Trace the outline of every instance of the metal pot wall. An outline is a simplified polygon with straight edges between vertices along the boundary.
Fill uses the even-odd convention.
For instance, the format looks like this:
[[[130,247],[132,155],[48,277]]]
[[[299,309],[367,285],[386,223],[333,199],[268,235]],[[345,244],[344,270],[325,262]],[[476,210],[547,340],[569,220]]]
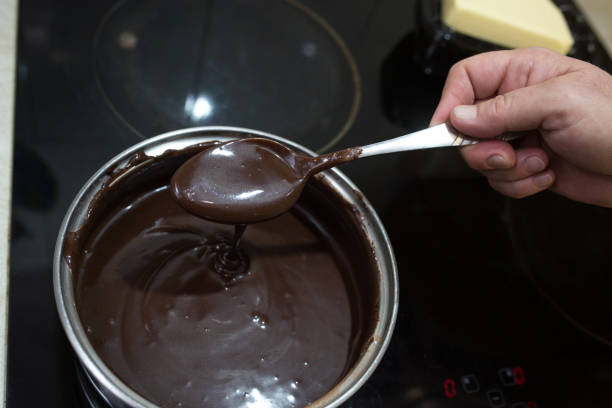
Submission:
[[[89,205],[96,194],[108,180],[110,171],[127,166],[129,159],[138,152],[154,158],[171,149],[179,150],[203,142],[251,136],[266,137],[279,141],[309,155],[315,155],[312,151],[283,138],[254,130],[228,127],[202,127],[174,131],[149,139],[122,152],[107,163],[92,176],[79,192],[69,208],[60,228],[54,255],[54,291],[60,320],[85,374],[80,377],[89,383],[87,388],[96,393],[112,407],[156,408],[155,404],[148,401],[125,385],[105,364],[92,347],[79,317],[76,305],[73,284],[73,274],[63,255],[64,240],[69,232],[78,230],[87,220]],[[381,360],[391,338],[398,308],[398,278],[394,255],[384,228],[373,208],[349,179],[338,170],[332,169],[319,174],[320,179],[330,191],[352,206],[352,216],[356,223],[360,223],[376,261],[376,270],[372,270],[378,284],[378,308],[372,333],[354,365],[332,390],[310,405],[314,407],[337,407],[351,396],[365,383]]]

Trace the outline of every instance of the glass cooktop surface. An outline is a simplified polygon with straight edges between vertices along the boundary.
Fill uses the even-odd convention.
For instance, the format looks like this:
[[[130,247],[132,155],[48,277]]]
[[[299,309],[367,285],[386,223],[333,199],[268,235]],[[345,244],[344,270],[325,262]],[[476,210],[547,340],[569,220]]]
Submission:
[[[52,257],[58,227],[73,197],[93,172],[119,152],[147,137],[178,128],[205,125],[247,126],[275,133],[318,151],[364,144],[426,127],[436,105],[448,66],[456,59],[491,47],[463,38],[440,25],[436,2],[397,0],[326,1],[322,0],[211,1],[101,0],[97,2],[20,0],[10,272],[7,407],[105,407],[78,367],[57,317],[52,287]],[[390,236],[399,267],[400,305],[396,328],[387,353],[369,381],[343,406],[353,408],[396,407],[434,408],[487,407],[612,407],[612,258],[609,253],[612,212],[545,193],[520,201],[507,199],[492,191],[480,175],[468,169],[453,148],[368,158],[341,167],[375,206]],[[569,1],[560,1],[578,43],[572,53],[611,71],[612,64],[580,13]]]

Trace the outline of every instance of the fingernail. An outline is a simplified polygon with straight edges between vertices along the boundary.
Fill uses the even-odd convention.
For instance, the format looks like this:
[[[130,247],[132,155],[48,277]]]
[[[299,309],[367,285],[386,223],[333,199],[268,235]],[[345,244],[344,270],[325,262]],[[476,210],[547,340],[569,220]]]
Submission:
[[[456,118],[466,120],[472,120],[476,118],[477,116],[477,107],[474,105],[459,105],[454,108],[454,113],[456,117]]]
[[[525,164],[525,169],[530,173],[537,173],[545,169],[545,164],[543,160],[536,156],[533,156],[526,159]]]
[[[533,180],[534,184],[539,188],[545,188],[549,187],[552,183],[553,179],[552,175],[548,172],[547,173],[541,174],[534,177]]]
[[[507,159],[502,156],[498,154],[494,154],[487,158],[487,165],[492,169],[510,168],[511,164]]]

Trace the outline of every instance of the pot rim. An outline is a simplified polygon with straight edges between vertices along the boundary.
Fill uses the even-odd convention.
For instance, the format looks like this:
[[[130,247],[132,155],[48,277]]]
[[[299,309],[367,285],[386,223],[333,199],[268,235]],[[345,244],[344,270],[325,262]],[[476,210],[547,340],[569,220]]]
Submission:
[[[175,130],[145,140],[123,151],[104,164],[83,186],[77,194],[68,209],[59,229],[53,260],[53,287],[59,317],[65,333],[80,362],[95,380],[126,406],[142,408],[158,408],[158,406],[147,400],[127,386],[100,358],[91,344],[80,319],[76,306],[73,284],[72,272],[63,257],[63,247],[66,234],[79,228],[85,222],[88,205],[103,181],[109,177],[107,171],[125,165],[130,157],[139,152],[143,152],[148,156],[158,156],[170,149],[179,149],[209,140],[222,140],[246,134],[274,139],[304,153],[314,156],[314,152],[294,142],[275,135],[247,128],[220,126],[206,126]],[[320,173],[321,178],[341,197],[355,206],[377,262],[379,301],[376,325],[366,347],[353,366],[335,386],[323,396],[311,403],[309,407],[337,407],[348,399],[366,382],[382,359],[391,339],[398,311],[399,289],[397,267],[389,239],[382,223],[373,207],[350,179],[337,169],[333,168]]]

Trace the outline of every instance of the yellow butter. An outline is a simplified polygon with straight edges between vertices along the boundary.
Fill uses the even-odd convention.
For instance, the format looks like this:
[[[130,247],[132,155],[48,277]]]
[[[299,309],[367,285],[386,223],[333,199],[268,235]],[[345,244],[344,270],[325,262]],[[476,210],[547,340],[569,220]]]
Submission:
[[[564,16],[557,6],[550,0],[442,0],[442,18],[444,23],[458,32],[508,48],[515,48],[533,46],[544,47],[566,55],[573,45],[574,41]]]

